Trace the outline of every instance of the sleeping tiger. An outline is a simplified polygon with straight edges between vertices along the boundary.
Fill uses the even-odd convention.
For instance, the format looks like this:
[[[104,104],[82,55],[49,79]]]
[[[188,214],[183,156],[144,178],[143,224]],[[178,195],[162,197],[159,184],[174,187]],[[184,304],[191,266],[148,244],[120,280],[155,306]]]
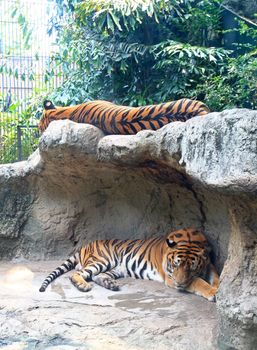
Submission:
[[[159,104],[140,107],[135,107],[119,106],[110,102],[98,100],[94,101],[90,101],[79,105],[66,107],[55,107],[51,101],[44,101],[44,110],[40,121],[38,127],[41,132],[45,130],[51,121],[56,120],[70,119],[75,122],[91,124],[101,129],[106,134],[135,134],[140,131],[145,129],[156,130],[169,123],[175,121],[185,121],[197,115],[201,116],[206,115],[209,111],[208,107],[203,103],[199,101],[187,99],[181,99],[176,101]]]
[[[217,291],[219,283],[219,278],[214,266],[211,264],[209,256],[209,247],[206,238],[200,230],[192,228],[188,228],[172,232],[166,236],[153,238],[142,240],[121,240],[117,239],[107,240],[98,240],[90,243],[82,248],[47,276],[40,287],[39,291],[44,292],[50,283],[63,274],[75,268],[77,270],[70,278],[71,282],[81,291],[86,292],[93,288],[89,282],[92,281],[101,286],[114,291],[119,289],[115,279],[126,277],[130,277],[153,280],[163,282],[168,286],[187,291],[201,296],[211,301],[215,300],[215,295]]]

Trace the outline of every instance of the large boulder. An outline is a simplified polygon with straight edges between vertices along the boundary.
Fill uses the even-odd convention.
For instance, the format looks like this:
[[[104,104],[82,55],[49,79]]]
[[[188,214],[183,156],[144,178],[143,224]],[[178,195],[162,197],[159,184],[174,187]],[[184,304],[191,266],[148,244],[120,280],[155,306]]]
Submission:
[[[2,259],[21,258],[33,259],[64,258],[81,243],[100,238],[138,238],[164,234],[174,229],[193,225],[204,227],[207,236],[213,247],[213,259],[221,275],[221,282],[217,300],[219,319],[219,349],[232,349],[253,350],[257,342],[257,128],[257,111],[234,109],[191,119],[185,123],[179,122],[172,123],[157,131],[143,131],[133,136],[104,136],[101,131],[93,126],[64,121],[52,122],[41,138],[39,148],[27,161],[0,167],[0,240],[0,255]]]

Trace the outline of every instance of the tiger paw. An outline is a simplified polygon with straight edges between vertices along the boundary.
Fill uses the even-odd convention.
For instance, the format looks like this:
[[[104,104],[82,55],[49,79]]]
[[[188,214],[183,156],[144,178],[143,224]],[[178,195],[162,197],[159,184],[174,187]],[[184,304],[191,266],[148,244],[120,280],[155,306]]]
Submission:
[[[113,291],[118,291],[119,289],[119,287],[114,280],[110,279],[104,279],[103,282],[103,287],[106,287],[104,288],[109,289]]]
[[[75,287],[79,290],[83,292],[87,292],[91,290],[92,288],[91,284],[85,281],[81,275],[77,273],[74,273],[70,278],[70,280]]]
[[[218,289],[215,287],[214,287],[210,289],[207,294],[203,296],[209,301],[216,302],[216,296]]]
[[[116,284],[115,280],[109,277],[105,277],[107,276],[103,273],[93,277],[92,280],[99,285],[107,289],[109,289],[113,291],[117,291],[119,290],[119,286]]]

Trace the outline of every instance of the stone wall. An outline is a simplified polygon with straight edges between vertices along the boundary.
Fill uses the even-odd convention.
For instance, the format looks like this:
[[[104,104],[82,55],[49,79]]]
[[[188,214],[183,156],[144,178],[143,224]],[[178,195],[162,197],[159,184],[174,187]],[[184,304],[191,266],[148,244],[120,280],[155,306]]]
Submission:
[[[232,110],[194,118],[185,123],[175,122],[157,131],[143,131],[133,136],[105,136],[97,128],[68,121],[52,122],[41,138],[39,148],[28,161],[0,167],[0,240],[0,255],[2,259],[23,258],[32,259],[64,258],[83,242],[100,238],[138,238],[164,234],[174,229],[193,225],[204,227],[207,236],[213,247],[213,258],[221,275],[221,282],[217,303],[220,320],[220,348],[252,350],[257,338],[257,292],[256,288],[257,274],[257,198],[257,111],[243,110]]]

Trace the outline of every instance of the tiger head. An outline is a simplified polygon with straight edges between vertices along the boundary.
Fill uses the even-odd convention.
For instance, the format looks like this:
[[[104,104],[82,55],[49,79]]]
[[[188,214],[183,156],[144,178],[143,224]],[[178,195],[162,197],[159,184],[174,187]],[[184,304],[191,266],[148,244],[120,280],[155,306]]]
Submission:
[[[204,273],[210,262],[209,257],[210,248],[209,247],[206,239],[201,230],[193,228],[188,228],[172,232],[166,236],[166,251],[163,262],[163,267],[167,276],[172,279],[175,288],[180,289],[184,289],[197,277]]]
[[[46,129],[49,124],[51,120],[51,114],[55,113],[57,108],[55,106],[50,100],[45,100],[43,103],[43,105],[44,109],[40,120],[38,125],[38,129],[39,129],[41,133]]]

